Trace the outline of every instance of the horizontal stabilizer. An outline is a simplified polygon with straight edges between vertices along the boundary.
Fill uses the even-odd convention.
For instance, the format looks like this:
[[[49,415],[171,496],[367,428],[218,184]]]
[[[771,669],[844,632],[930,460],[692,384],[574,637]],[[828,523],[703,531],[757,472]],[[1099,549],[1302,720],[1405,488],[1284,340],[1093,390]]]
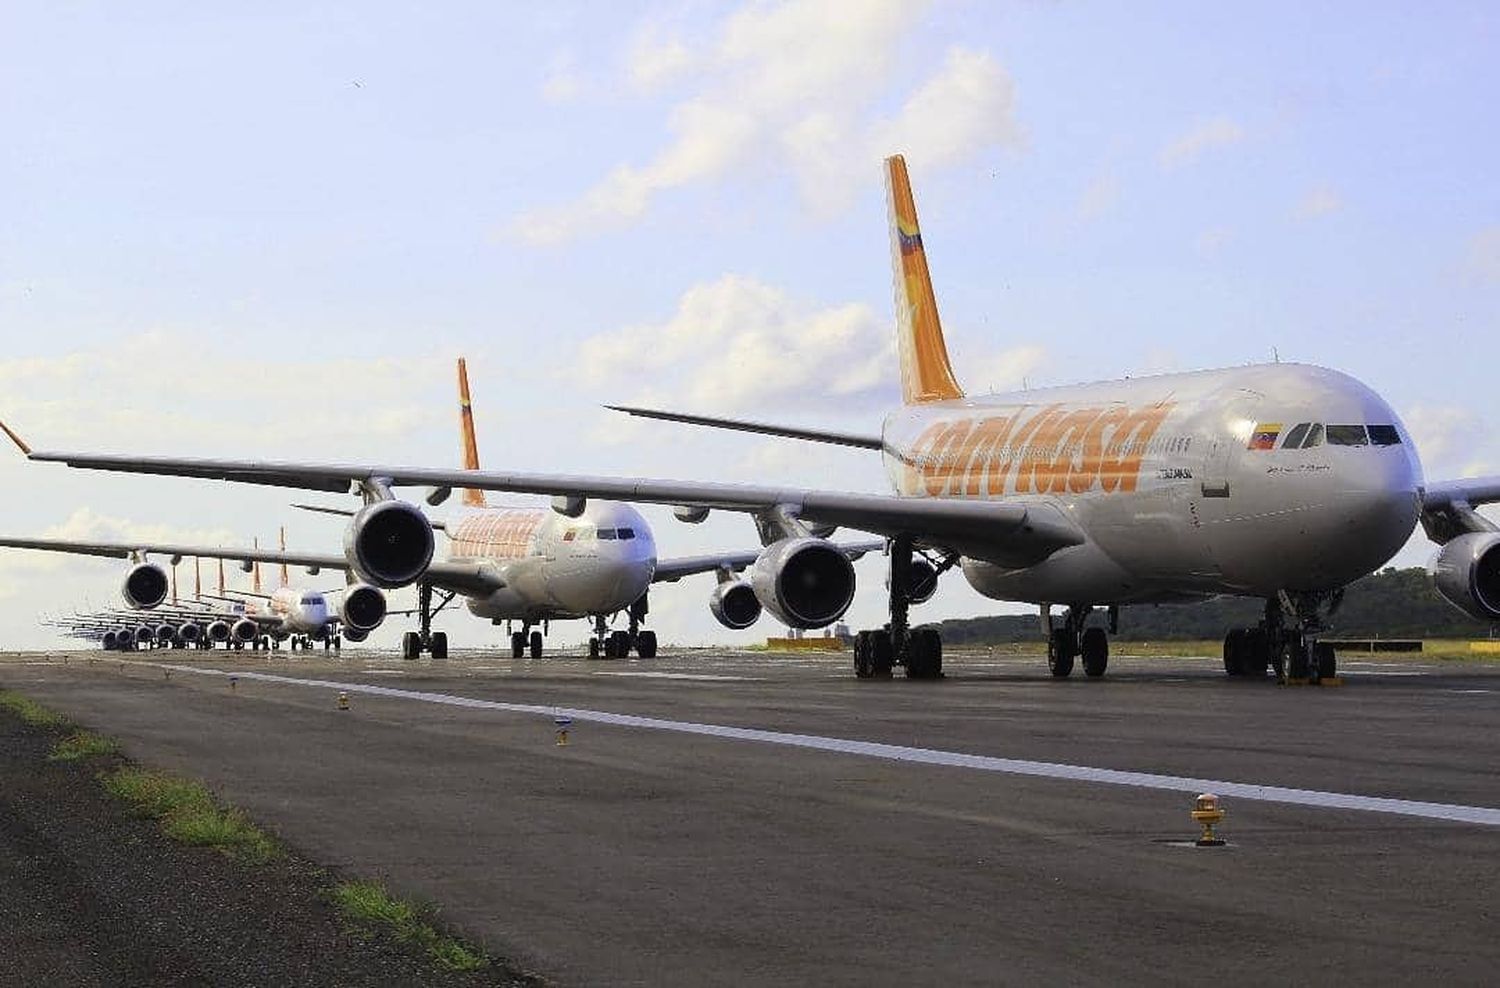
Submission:
[[[604,407],[637,417],[655,419],[716,428],[878,450],[883,448],[882,438],[877,435],[837,432],[771,424],[753,421],[699,415],[619,405],[607,405]]]

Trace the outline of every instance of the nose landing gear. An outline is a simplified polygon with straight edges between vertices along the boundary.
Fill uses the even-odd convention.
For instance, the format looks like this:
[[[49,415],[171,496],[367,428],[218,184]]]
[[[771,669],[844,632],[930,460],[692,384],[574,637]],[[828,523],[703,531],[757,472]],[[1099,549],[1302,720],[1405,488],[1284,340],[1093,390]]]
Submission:
[[[612,659],[627,658],[632,650],[642,659],[654,658],[657,653],[657,637],[654,631],[641,630],[640,626],[649,612],[648,596],[644,595],[627,608],[628,630],[608,632],[606,615],[594,615],[594,633],[589,642],[589,659],[596,659],[602,657]]]
[[[1264,619],[1256,627],[1232,629],[1225,637],[1223,655],[1226,674],[1238,678],[1264,678],[1268,666],[1273,670],[1279,683],[1319,683],[1337,679],[1337,661],[1332,645],[1317,640],[1317,635],[1328,627],[1322,610],[1326,604],[1329,618],[1342,602],[1343,590],[1328,593],[1300,592],[1295,594],[1283,592],[1267,600]]]

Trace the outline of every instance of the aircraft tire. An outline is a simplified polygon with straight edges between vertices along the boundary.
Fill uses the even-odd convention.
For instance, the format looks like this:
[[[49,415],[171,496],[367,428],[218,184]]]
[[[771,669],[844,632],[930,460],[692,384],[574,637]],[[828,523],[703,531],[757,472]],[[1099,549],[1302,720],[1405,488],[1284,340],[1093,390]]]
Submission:
[[[600,658],[601,644],[598,637],[590,637],[588,644],[588,659],[596,659]]]
[[[1231,677],[1237,677],[1241,675],[1241,664],[1240,660],[1241,644],[1243,637],[1243,629],[1236,628],[1230,630],[1225,637],[1223,645],[1223,663],[1226,674]]]
[[[1108,661],[1108,636],[1104,628],[1092,627],[1083,632],[1081,646],[1082,660],[1085,673],[1089,678],[1098,678],[1103,676],[1106,670]]]
[[[1313,658],[1316,674],[1319,679],[1331,679],[1337,675],[1337,669],[1336,654],[1332,645],[1324,642],[1317,642],[1313,648]]]
[[[894,662],[894,648],[890,632],[882,628],[870,632],[870,656],[871,676],[878,678],[891,678]]]
[[[540,631],[533,631],[530,636],[529,647],[529,652],[530,658],[535,659],[541,658],[543,651],[543,637]]]
[[[1048,644],[1048,668],[1052,676],[1059,679],[1068,677],[1073,670],[1075,645],[1072,637],[1066,629],[1053,629]]]
[[[1295,680],[1305,680],[1309,678],[1311,672],[1309,650],[1299,637],[1291,636],[1283,646],[1283,654],[1284,666],[1288,678]]]
[[[402,634],[402,654],[404,660],[415,660],[420,656],[422,647],[421,638],[417,632],[409,631]]]
[[[857,679],[867,679],[873,677],[873,667],[871,659],[871,638],[873,633],[868,630],[857,632],[853,646],[855,675]]]
[[[1250,679],[1264,679],[1270,660],[1268,637],[1262,627],[1244,629],[1242,637],[1242,650],[1240,658],[1240,674]]]
[[[511,638],[512,659],[521,659],[525,653],[526,647],[526,636],[521,632],[513,632]]]
[[[935,628],[920,628],[910,633],[909,652],[906,669],[907,678],[924,679],[935,679],[941,677],[941,638]]]
[[[627,657],[629,652],[630,638],[627,631],[615,631],[610,634],[606,646],[606,657],[615,659]]]
[[[439,631],[431,633],[430,650],[433,659],[446,659],[448,656],[448,637],[446,632]]]
[[[657,654],[657,638],[654,631],[642,631],[637,634],[636,645],[636,650],[639,657],[645,659],[655,658]]]

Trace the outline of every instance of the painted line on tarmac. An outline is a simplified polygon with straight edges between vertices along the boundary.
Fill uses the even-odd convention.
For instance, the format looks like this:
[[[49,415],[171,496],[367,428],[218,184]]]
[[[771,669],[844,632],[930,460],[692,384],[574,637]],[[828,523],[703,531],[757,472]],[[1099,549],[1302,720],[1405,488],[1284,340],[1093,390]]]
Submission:
[[[592,675],[610,677],[621,677],[712,682],[749,682],[762,681],[754,677],[719,674],[678,673],[658,671],[595,671]]]
[[[689,734],[877,758],[885,760],[1043,778],[1189,793],[1213,792],[1218,796],[1323,809],[1362,811],[1500,827],[1500,808],[1439,803],[1109,769],[990,756],[881,743],[666,719],[552,705],[515,703],[371,685],[160,663],[140,663],[187,673],[334,690],[466,708],[554,717],[567,715],[574,721]]]

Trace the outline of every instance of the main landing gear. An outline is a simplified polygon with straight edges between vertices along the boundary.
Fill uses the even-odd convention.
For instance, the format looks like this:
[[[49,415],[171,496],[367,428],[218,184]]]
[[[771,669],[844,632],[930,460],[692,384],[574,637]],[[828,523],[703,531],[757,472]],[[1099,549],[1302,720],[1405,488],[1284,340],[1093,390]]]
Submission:
[[[633,649],[639,657],[645,659],[654,658],[657,653],[657,638],[655,632],[639,628],[649,611],[648,597],[644,595],[627,609],[628,630],[608,631],[605,615],[594,615],[594,634],[589,640],[589,659],[596,659],[601,657],[610,659],[627,658]]]
[[[536,659],[541,658],[543,651],[543,633],[539,630],[532,630],[530,621],[522,621],[522,630],[511,634],[512,658],[519,659],[529,654],[529,658]]]
[[[1076,659],[1081,659],[1085,674],[1090,678],[1101,678],[1107,669],[1109,650],[1108,635],[1118,631],[1118,607],[1108,607],[1108,629],[1096,626],[1084,627],[1094,607],[1087,605],[1071,605],[1065,613],[1061,627],[1052,627],[1050,611],[1043,611],[1043,620],[1048,639],[1048,669],[1055,678],[1065,678],[1072,674]]]
[[[436,609],[432,606],[433,586],[425,581],[418,585],[418,602],[419,630],[405,632],[402,637],[402,653],[404,660],[418,659],[424,651],[429,652],[433,659],[446,659],[448,655],[448,641],[446,632],[431,630],[432,618],[452,602],[456,595],[453,591],[446,591]]]
[[[1327,629],[1322,610],[1326,604],[1330,617],[1342,602],[1343,590],[1327,593],[1301,592],[1293,594],[1284,592],[1267,600],[1264,617],[1258,626],[1232,629],[1225,637],[1223,651],[1224,670],[1230,677],[1263,679],[1269,666],[1278,682],[1313,683],[1334,679],[1337,674],[1336,656],[1332,645],[1317,640],[1317,634]]]
[[[890,573],[888,582],[889,622],[884,628],[858,632],[854,645],[854,661],[856,678],[891,678],[893,666],[904,665],[908,679],[942,679],[942,647],[940,634],[933,628],[909,629],[909,609],[913,599],[925,599],[927,588],[914,587],[913,542],[910,536],[897,536],[889,542]],[[952,556],[933,568],[932,579],[954,564],[958,557]]]

